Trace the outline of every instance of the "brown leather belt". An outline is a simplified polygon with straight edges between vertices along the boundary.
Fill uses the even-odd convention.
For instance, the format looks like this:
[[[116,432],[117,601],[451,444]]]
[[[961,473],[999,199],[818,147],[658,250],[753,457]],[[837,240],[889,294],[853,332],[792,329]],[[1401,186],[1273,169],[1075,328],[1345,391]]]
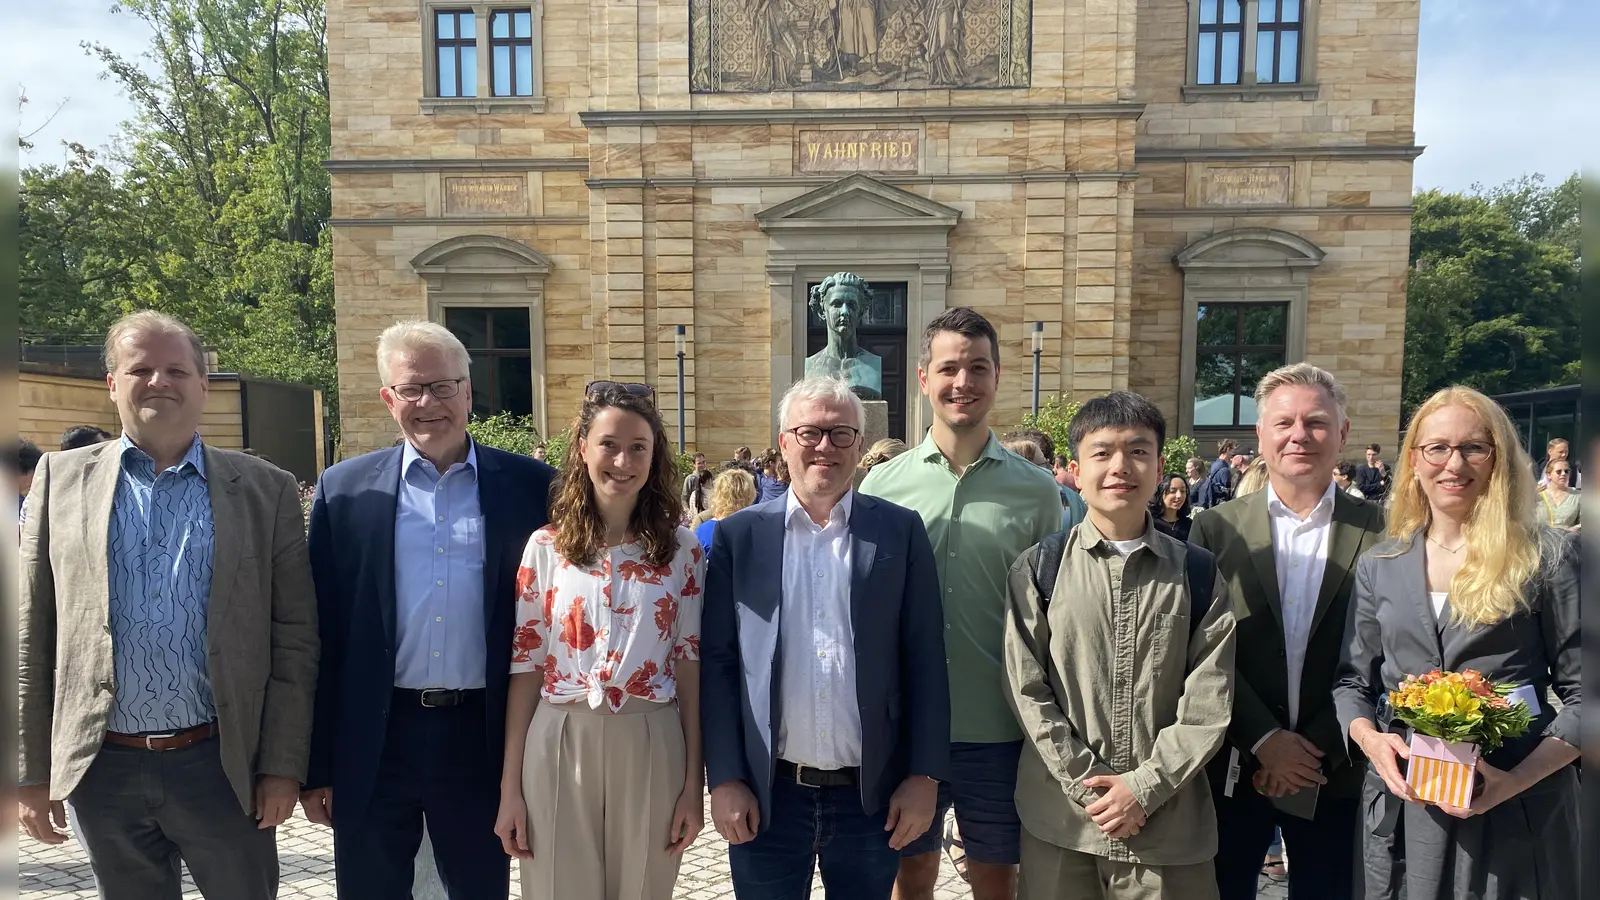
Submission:
[[[216,723],[212,722],[179,731],[153,734],[133,735],[107,732],[103,741],[115,745],[155,751],[167,751],[184,749],[214,737],[217,733]]]

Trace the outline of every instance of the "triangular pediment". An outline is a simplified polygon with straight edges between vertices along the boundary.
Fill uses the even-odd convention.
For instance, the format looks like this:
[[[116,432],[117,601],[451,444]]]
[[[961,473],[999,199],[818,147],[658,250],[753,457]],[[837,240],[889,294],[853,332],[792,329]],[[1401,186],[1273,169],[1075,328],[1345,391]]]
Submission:
[[[762,229],[768,231],[834,229],[838,228],[867,229],[935,229],[947,231],[959,221],[961,211],[865,175],[856,174],[842,179],[758,212],[756,218]]]

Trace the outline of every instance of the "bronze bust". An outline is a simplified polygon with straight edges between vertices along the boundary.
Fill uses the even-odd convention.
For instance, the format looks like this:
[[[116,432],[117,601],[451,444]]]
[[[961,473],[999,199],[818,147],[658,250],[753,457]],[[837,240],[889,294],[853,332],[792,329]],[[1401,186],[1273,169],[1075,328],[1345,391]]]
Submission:
[[[828,338],[826,347],[806,359],[805,372],[806,377],[829,376],[844,378],[851,386],[852,391],[864,400],[882,400],[882,358],[859,346],[857,342],[857,331],[872,298],[870,287],[864,279],[852,273],[842,272],[830,276],[811,289],[809,307],[820,316],[827,330]]]

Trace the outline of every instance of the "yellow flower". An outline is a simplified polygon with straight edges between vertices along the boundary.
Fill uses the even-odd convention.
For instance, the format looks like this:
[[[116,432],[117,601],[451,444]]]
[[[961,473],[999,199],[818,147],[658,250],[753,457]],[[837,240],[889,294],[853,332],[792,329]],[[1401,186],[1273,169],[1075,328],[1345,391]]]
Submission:
[[[1429,715],[1442,716],[1448,715],[1455,710],[1455,694],[1446,683],[1436,683],[1428,688],[1424,697],[1423,708]]]

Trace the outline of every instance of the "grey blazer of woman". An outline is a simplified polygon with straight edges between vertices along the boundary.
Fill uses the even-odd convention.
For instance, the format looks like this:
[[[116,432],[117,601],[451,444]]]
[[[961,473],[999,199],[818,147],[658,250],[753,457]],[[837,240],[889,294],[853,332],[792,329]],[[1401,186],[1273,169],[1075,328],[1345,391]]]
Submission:
[[[1434,614],[1427,588],[1424,542],[1419,536],[1403,544],[1388,540],[1360,558],[1346,625],[1344,649],[1334,689],[1338,718],[1345,733],[1356,718],[1369,718],[1381,729],[1409,734],[1402,724],[1389,722],[1387,694],[1404,676],[1433,670],[1477,669],[1492,681],[1534,685],[1541,707],[1529,732],[1487,755],[1488,764],[1504,771],[1514,768],[1547,736],[1580,747],[1581,669],[1577,548],[1572,536],[1545,530],[1546,559],[1526,589],[1528,608],[1495,625],[1473,628]],[[1364,795],[1367,812],[1366,860],[1368,896],[1404,896],[1412,900],[1435,898],[1568,898],[1577,896],[1577,780],[1570,765],[1481,816],[1459,821],[1430,806],[1406,805],[1390,794],[1369,766]],[[1391,838],[1404,805],[1403,838]],[[1560,709],[1545,701],[1553,691]],[[1403,878],[1405,894],[1396,893]]]

